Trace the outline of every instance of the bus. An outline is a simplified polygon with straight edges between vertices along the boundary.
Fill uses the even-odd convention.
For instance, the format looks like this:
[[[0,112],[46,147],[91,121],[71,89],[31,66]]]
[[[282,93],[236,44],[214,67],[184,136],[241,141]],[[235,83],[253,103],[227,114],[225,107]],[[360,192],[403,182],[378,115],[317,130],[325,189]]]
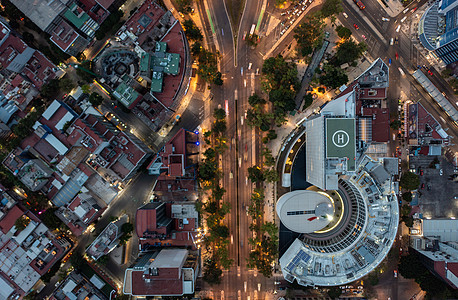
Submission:
[[[353,0],[361,10],[365,9],[365,5],[361,2],[363,1],[357,0]]]

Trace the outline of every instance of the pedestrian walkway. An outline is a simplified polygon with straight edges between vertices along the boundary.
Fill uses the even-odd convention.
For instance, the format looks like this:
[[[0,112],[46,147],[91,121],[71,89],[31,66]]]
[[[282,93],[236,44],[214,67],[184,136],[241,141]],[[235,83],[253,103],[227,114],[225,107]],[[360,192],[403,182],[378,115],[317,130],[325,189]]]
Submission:
[[[402,12],[405,8],[402,4],[400,0],[377,0],[382,8],[389,16],[393,18],[395,17]],[[346,0],[348,1],[350,0]]]

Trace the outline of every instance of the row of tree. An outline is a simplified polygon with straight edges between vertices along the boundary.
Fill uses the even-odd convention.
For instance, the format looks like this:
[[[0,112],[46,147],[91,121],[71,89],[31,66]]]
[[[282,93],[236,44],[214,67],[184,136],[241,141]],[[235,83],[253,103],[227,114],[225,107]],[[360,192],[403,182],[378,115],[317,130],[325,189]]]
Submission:
[[[203,277],[205,281],[211,284],[218,284],[221,282],[222,268],[228,269],[232,265],[233,261],[229,257],[228,252],[229,240],[229,229],[223,222],[225,215],[229,213],[230,207],[227,203],[223,202],[223,197],[226,191],[220,184],[220,180],[223,175],[218,166],[219,159],[224,153],[227,148],[227,141],[225,136],[226,128],[226,114],[224,109],[215,109],[213,116],[214,120],[211,130],[204,133],[204,140],[208,147],[203,154],[204,158],[199,167],[199,178],[201,186],[206,195],[207,200],[200,209],[201,212],[205,217],[206,224],[208,231],[205,241],[206,251],[207,255],[204,259],[204,273]]]
[[[420,180],[418,175],[409,171],[403,173],[400,179],[400,184],[402,191],[402,200],[403,200],[409,203],[412,201],[412,190],[417,190],[420,184]],[[406,226],[411,227],[413,226],[413,218],[410,214],[411,212],[411,208],[409,204],[404,204],[401,209],[401,219],[405,224]]]
[[[214,53],[206,49],[202,46],[203,36],[200,29],[196,25],[191,19],[186,19],[183,23],[184,30],[187,38],[189,41],[193,42],[191,46],[191,53],[198,62],[199,63],[197,72],[207,83],[212,84],[221,85],[223,84],[222,75],[218,70],[218,65],[219,53]]]

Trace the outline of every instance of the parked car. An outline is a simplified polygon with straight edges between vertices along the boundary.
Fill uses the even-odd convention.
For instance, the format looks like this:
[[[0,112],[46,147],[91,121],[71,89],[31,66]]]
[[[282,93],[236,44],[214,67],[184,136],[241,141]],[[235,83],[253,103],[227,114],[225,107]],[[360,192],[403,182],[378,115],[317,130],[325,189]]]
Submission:
[[[353,28],[359,29],[359,27],[356,23],[352,25],[355,27]]]

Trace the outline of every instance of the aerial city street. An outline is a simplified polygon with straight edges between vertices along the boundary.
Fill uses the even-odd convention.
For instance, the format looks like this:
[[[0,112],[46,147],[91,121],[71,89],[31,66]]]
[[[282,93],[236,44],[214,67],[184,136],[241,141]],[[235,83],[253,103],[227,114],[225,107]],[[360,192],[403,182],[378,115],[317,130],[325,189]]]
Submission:
[[[153,299],[259,300],[382,299],[387,300],[458,299],[458,0],[0,0],[0,300]]]

